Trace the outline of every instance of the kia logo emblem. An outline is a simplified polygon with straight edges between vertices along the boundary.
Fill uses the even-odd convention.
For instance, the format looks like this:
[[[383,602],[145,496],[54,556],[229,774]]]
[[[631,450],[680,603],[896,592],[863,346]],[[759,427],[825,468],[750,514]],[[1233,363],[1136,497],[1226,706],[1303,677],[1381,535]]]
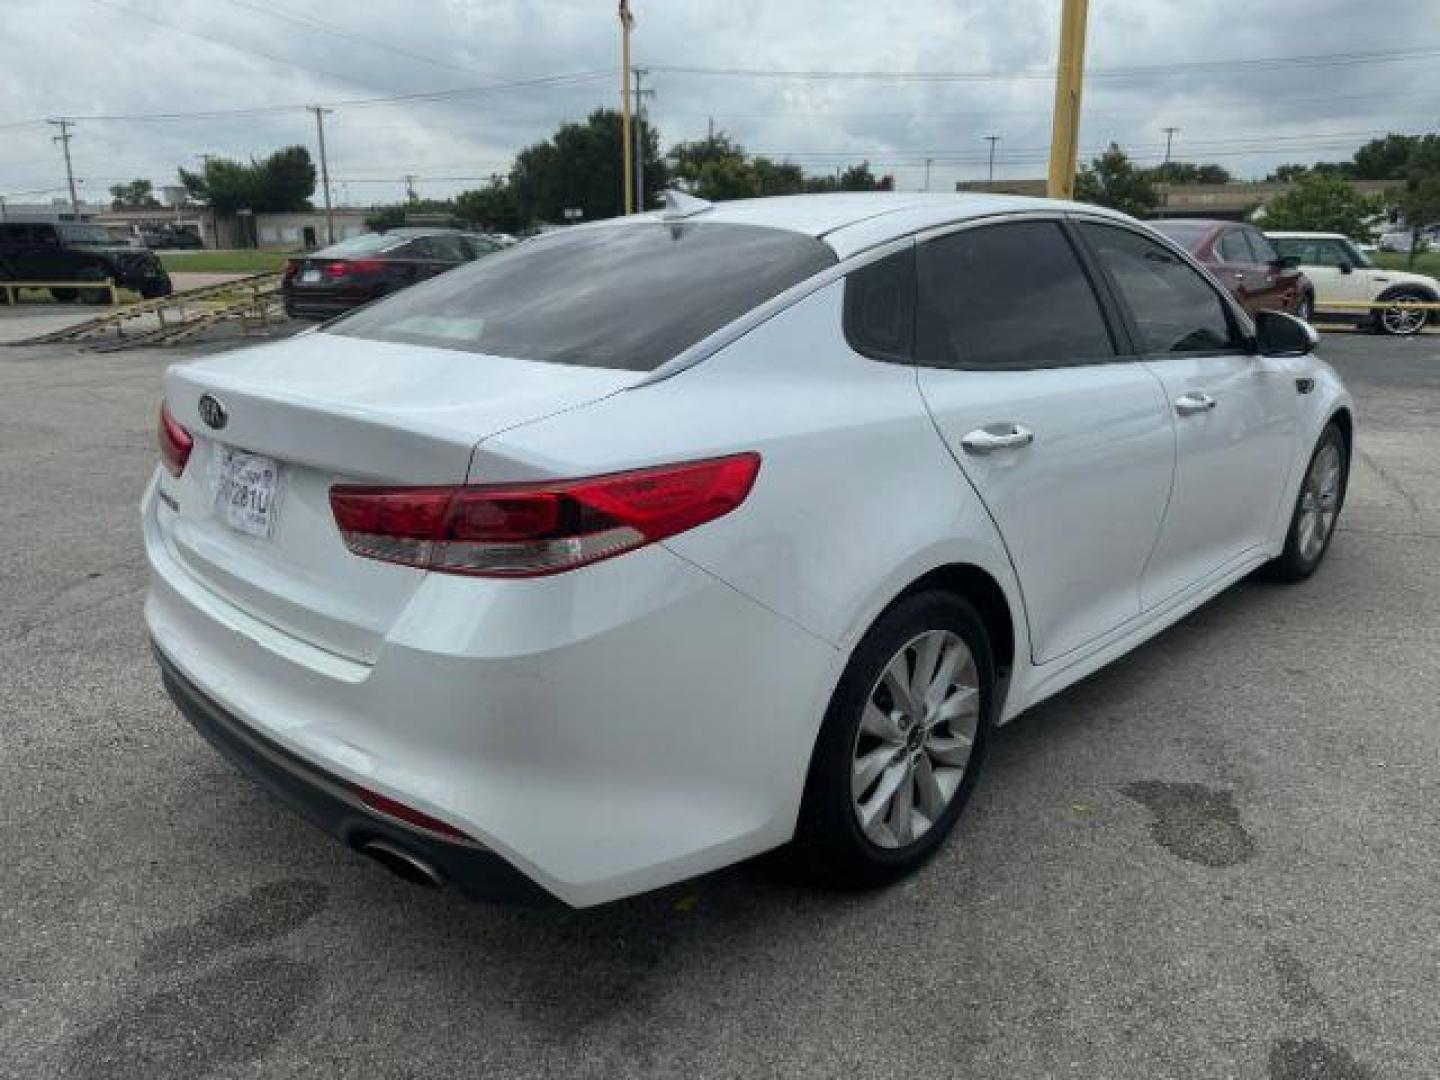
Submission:
[[[222,402],[212,394],[206,393],[201,396],[198,402],[198,410],[202,419],[208,427],[218,430],[224,428],[228,420],[228,413]]]

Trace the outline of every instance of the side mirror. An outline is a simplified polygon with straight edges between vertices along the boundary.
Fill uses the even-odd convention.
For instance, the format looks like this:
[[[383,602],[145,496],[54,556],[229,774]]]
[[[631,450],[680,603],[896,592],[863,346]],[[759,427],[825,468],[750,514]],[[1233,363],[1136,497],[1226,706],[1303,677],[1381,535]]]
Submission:
[[[1255,317],[1257,353],[1265,356],[1286,357],[1302,356],[1310,354],[1319,342],[1319,334],[1307,323],[1293,316],[1278,311],[1262,310]]]
[[[1349,261],[1339,263],[1338,267],[1340,274],[1347,275],[1353,273],[1354,267]]]
[[[1273,264],[1278,268],[1289,269],[1296,269],[1300,267],[1301,261],[1298,256],[1291,255],[1278,257]]]

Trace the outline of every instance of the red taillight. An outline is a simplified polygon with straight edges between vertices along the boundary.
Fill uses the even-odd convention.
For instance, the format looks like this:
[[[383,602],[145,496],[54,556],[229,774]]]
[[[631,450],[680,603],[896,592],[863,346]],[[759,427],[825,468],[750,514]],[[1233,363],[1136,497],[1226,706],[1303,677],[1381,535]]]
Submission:
[[[381,794],[356,785],[355,791],[363,803],[382,814],[410,825],[449,837],[468,841],[472,839],[466,834],[442,821]]]
[[[326,275],[334,280],[350,276],[357,276],[379,272],[384,266],[383,260],[375,259],[355,259],[353,260],[339,260],[328,262],[325,268]]]
[[[169,411],[167,405],[162,402],[159,418],[157,437],[161,459],[168,471],[177,478],[183,471],[193,446],[193,438],[187,430],[176,421]]]
[[[751,490],[760,465],[759,454],[748,454],[572,481],[511,485],[405,488],[333,487],[330,494],[331,508],[348,549],[358,555],[443,572],[498,577],[525,577],[559,573],[627,552],[714,520],[739,506]]]
[[[300,260],[291,259],[287,261],[283,276],[283,281],[291,281],[297,274],[300,267]]]

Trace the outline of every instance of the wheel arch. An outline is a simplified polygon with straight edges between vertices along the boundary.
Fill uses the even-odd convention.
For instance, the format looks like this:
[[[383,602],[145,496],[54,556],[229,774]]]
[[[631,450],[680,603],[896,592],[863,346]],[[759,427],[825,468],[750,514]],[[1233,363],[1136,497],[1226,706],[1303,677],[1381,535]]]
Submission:
[[[1334,423],[1339,429],[1344,440],[1347,459],[1353,456],[1353,446],[1354,432],[1353,417],[1350,409],[1347,405],[1342,405],[1333,411],[1327,423]]]
[[[919,592],[938,589],[961,596],[975,607],[989,636],[996,669],[1002,678],[1014,667],[1016,648],[1016,620],[1006,593],[998,581],[981,567],[968,563],[951,563],[934,568],[915,580],[899,593],[887,608],[902,599]]]
[[[1403,294],[1412,293],[1423,295],[1428,301],[1433,302],[1440,300],[1435,291],[1428,286],[1420,283],[1407,283],[1403,282],[1389,286],[1377,295],[1375,302],[1379,302],[1390,299],[1394,299]]]

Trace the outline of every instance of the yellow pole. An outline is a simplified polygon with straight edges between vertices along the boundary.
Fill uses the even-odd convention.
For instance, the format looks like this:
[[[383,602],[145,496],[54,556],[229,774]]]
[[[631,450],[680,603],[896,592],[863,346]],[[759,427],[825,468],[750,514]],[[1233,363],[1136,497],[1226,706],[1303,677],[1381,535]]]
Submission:
[[[623,200],[624,214],[629,216],[634,210],[634,201],[631,122],[630,87],[631,68],[630,53],[630,32],[634,19],[629,9],[628,0],[620,0],[619,16],[622,27],[622,61],[621,84],[624,199]]]
[[[1063,0],[1062,13],[1047,193],[1051,198],[1069,199],[1073,197],[1077,158],[1088,0]]]

